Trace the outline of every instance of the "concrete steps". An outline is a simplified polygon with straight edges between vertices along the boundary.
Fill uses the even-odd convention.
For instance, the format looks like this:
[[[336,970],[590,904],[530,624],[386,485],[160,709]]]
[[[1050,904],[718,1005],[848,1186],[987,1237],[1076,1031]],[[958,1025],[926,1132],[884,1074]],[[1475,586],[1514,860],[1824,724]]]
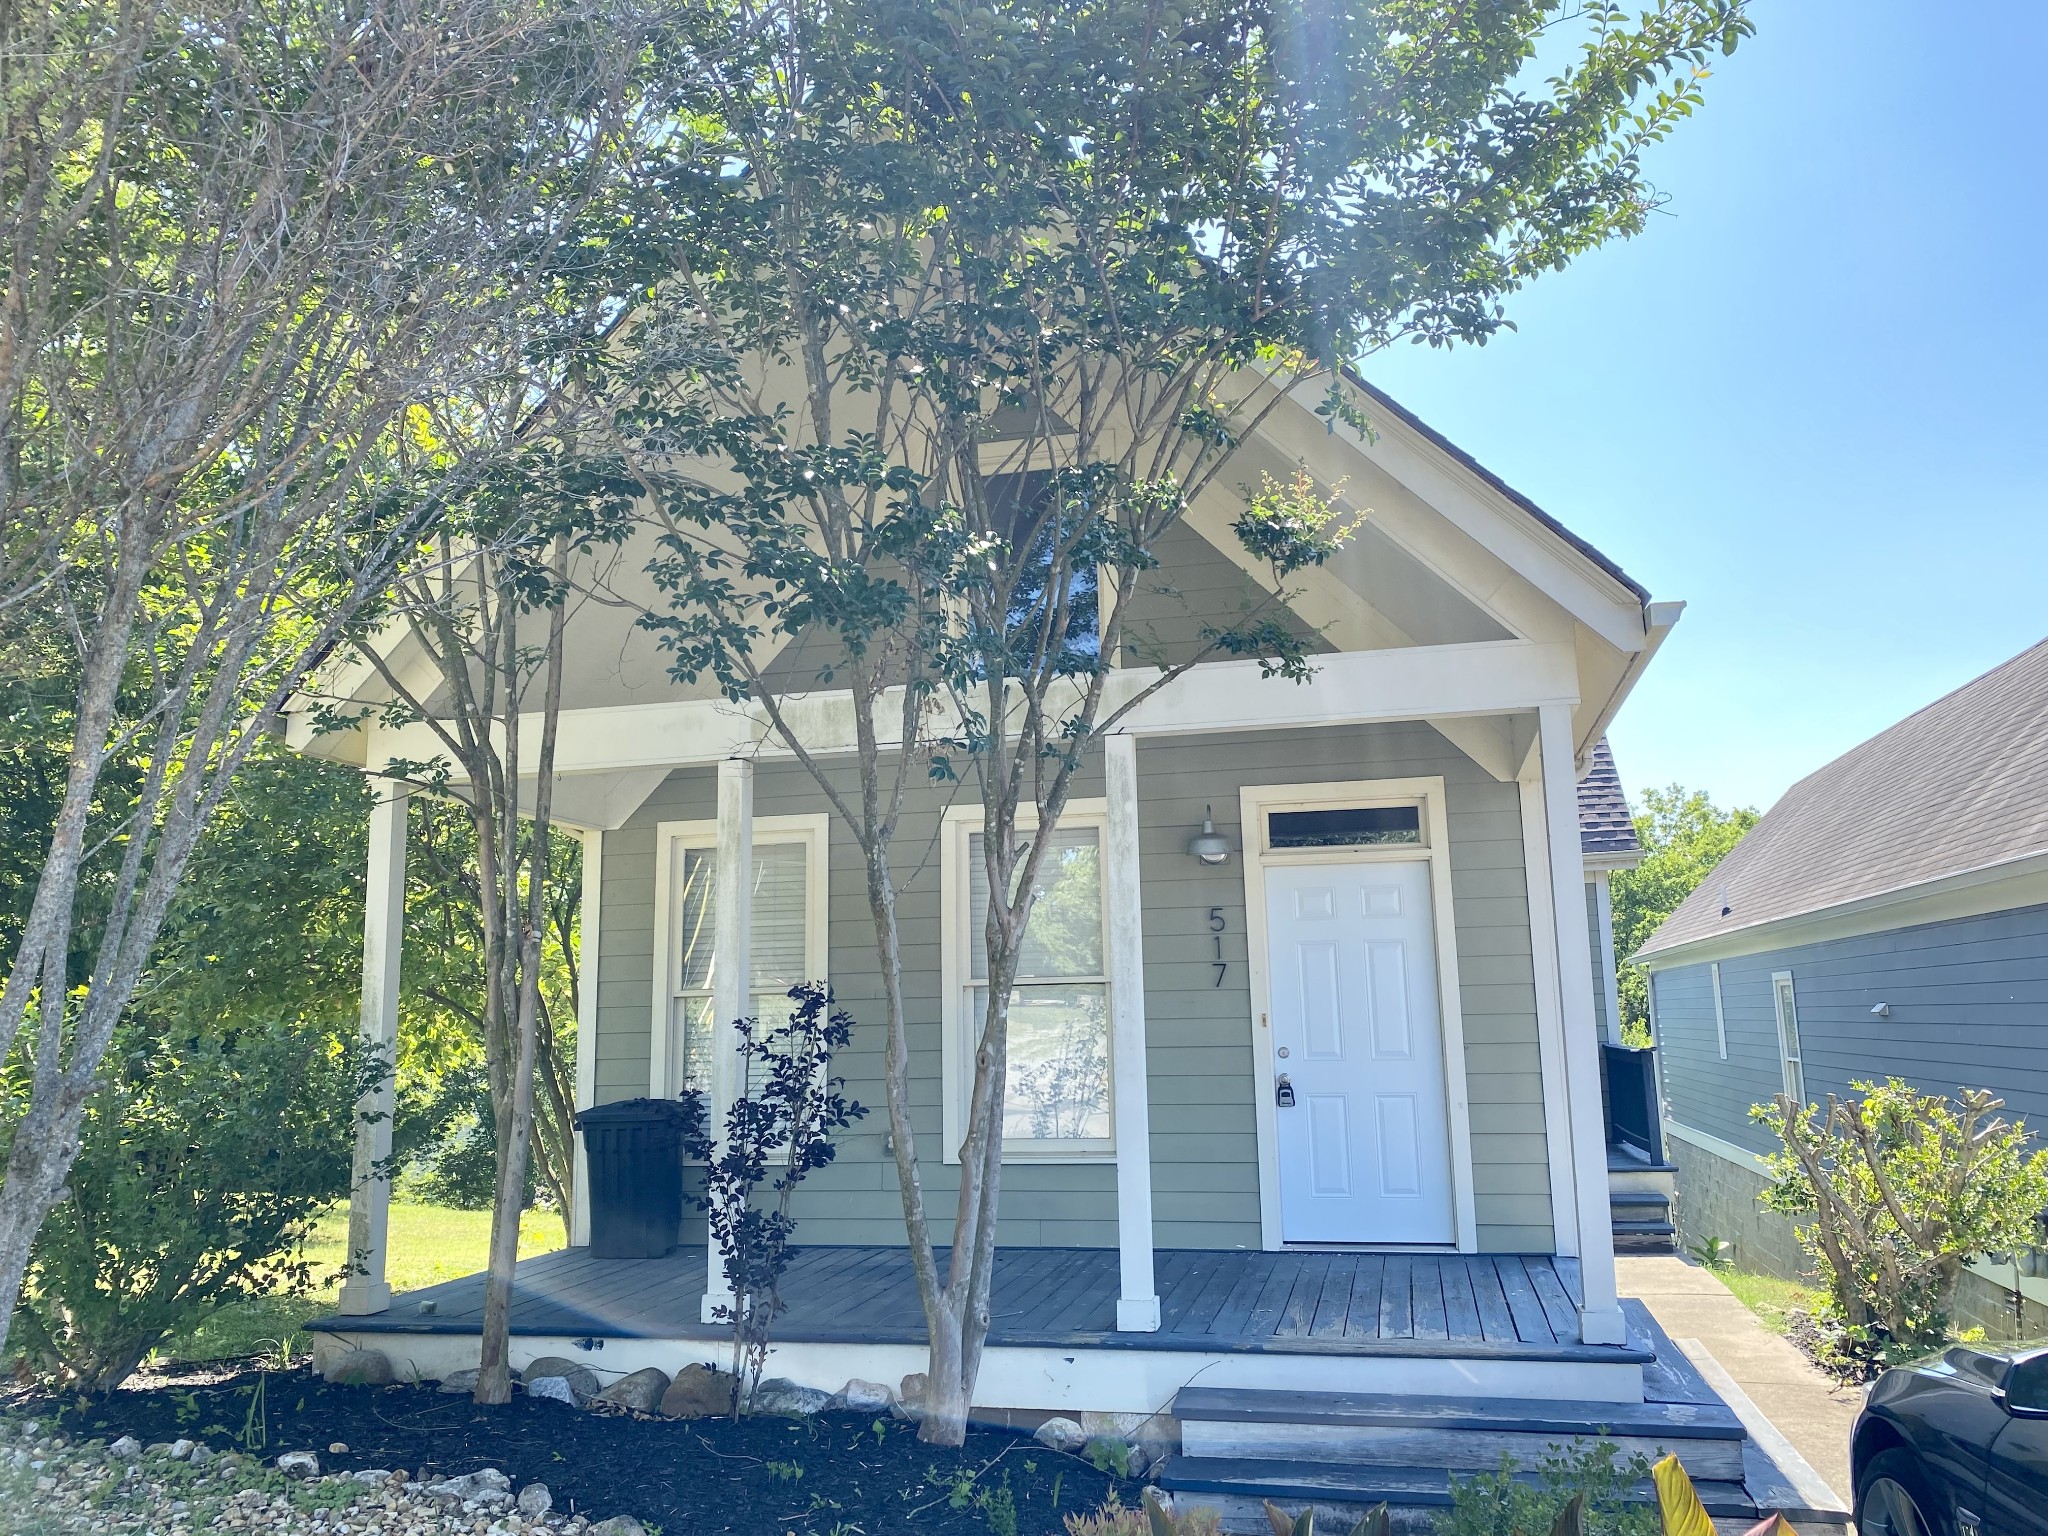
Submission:
[[[1453,1471],[1435,1466],[1352,1466],[1287,1459],[1190,1457],[1184,1454],[1168,1458],[1156,1476],[1160,1486],[1186,1502],[1216,1507],[1228,1531],[1264,1531],[1263,1502],[1271,1500],[1294,1512],[1304,1503],[1337,1520],[1338,1531],[1381,1501],[1393,1507],[1397,1528],[1429,1530],[1433,1512],[1450,1506]],[[1757,1505],[1741,1480],[1695,1479],[1695,1487],[1711,1516],[1747,1524],[1755,1518]],[[1631,1491],[1630,1503],[1655,1504],[1654,1488],[1645,1480]],[[1534,1483],[1537,1474],[1525,1471],[1517,1478]]]
[[[1740,1481],[1745,1433],[1738,1418],[1722,1404],[1550,1401],[1339,1392],[1298,1392],[1189,1387],[1177,1394],[1172,1411],[1181,1424],[1182,1454],[1190,1460],[1240,1460],[1318,1468],[1429,1468],[1468,1473],[1497,1470],[1505,1457],[1520,1470],[1533,1470],[1560,1445],[1581,1437],[1611,1439],[1622,1458],[1676,1452],[1694,1478]]]
[[[1537,1483],[1542,1462],[1576,1440],[1612,1440],[1623,1457],[1677,1454],[1720,1532],[1744,1532],[1765,1512],[1782,1509],[1801,1529],[1845,1536],[1842,1511],[1811,1509],[1744,1427],[1742,1420],[1666,1335],[1639,1301],[1623,1299],[1631,1344],[1651,1356],[1642,1369],[1642,1401],[1622,1402],[1184,1386],[1170,1404],[1182,1445],[1156,1472],[1159,1483],[1178,1503],[1216,1508],[1230,1536],[1264,1536],[1266,1499],[1293,1515],[1312,1505],[1340,1530],[1381,1501],[1389,1506],[1397,1536],[1428,1536],[1459,1480],[1500,1471],[1504,1458],[1515,1478]],[[1654,1505],[1654,1490],[1645,1479],[1626,1494],[1629,1503]]]

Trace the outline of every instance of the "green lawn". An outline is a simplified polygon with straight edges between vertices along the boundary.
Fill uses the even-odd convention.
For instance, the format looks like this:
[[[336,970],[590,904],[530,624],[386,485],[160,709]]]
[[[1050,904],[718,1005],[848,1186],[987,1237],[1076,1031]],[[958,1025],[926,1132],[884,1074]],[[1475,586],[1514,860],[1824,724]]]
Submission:
[[[1712,1271],[1744,1305],[1754,1313],[1767,1330],[1781,1335],[1787,1332],[1793,1311],[1812,1311],[1819,1301],[1818,1292],[1797,1282],[1727,1267],[1718,1267]]]
[[[166,1342],[157,1359],[191,1361],[242,1356],[285,1348],[298,1353],[311,1346],[300,1325],[334,1308],[339,1272],[346,1259],[347,1211],[345,1204],[328,1212],[318,1223],[306,1253],[318,1288],[306,1296],[265,1298],[223,1309],[189,1332]],[[478,1271],[486,1264],[490,1228],[489,1212],[392,1203],[386,1276],[394,1292],[418,1289]],[[552,1211],[530,1211],[522,1218],[519,1253],[522,1258],[552,1251],[565,1245],[562,1223]]]

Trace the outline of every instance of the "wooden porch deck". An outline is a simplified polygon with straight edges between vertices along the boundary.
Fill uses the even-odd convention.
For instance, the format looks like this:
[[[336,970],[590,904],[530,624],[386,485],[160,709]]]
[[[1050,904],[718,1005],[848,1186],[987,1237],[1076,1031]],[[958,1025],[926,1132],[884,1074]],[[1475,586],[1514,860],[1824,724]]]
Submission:
[[[1118,1253],[1111,1249],[1019,1248],[998,1251],[990,1347],[1076,1347],[1225,1353],[1456,1356],[1533,1360],[1649,1361],[1646,1349],[1579,1343],[1576,1319],[1579,1278],[1576,1260],[1546,1255],[1451,1255],[1163,1250],[1155,1258],[1163,1324],[1157,1333],[1117,1333]],[[683,1249],[659,1259],[596,1259],[585,1249],[567,1249],[521,1262],[516,1271],[511,1329],[514,1334],[645,1339],[713,1339],[723,1332],[699,1321],[706,1262],[702,1249]],[[799,1248],[782,1287],[786,1310],[774,1331],[785,1342],[923,1344],[926,1334],[909,1259],[903,1248],[846,1246]],[[356,1333],[459,1334],[480,1331],[484,1277],[473,1275],[396,1297],[382,1315],[326,1319],[310,1326]]]

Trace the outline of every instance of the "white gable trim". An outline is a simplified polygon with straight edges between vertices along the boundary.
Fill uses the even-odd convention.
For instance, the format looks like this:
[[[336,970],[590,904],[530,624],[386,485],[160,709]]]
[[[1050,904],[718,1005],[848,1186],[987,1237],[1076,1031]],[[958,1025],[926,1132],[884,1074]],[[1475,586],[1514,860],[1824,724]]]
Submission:
[[[1315,414],[1328,386],[1303,381],[1289,389],[1290,412],[1275,412],[1266,423],[1267,435],[1309,460],[1314,436],[1338,439],[1401,482],[1454,527],[1511,568],[1552,601],[1619,651],[1633,652],[1644,648],[1645,628],[1641,600],[1586,555],[1565,541],[1394,413],[1367,409],[1375,439],[1369,443],[1345,422],[1330,423]]]
[[[1266,678],[1257,660],[1207,663],[1194,667],[1154,694],[1118,724],[1132,736],[1175,735],[1503,714],[1548,703],[1577,703],[1577,663],[1571,646],[1491,641],[1466,644],[1324,655],[1314,658],[1314,675],[1306,684]],[[772,736],[759,707],[716,699],[564,711],[556,764],[563,776],[712,764],[739,753],[769,759],[791,756]],[[851,694],[841,690],[785,700],[784,713],[812,752],[841,756],[856,750]],[[432,756],[438,742],[424,723],[389,728],[371,723],[367,759],[372,768],[394,758],[418,760]],[[1157,668],[1119,669],[1106,680],[1104,714],[1157,681]],[[891,690],[877,718],[896,720],[896,690]],[[522,730],[540,730],[536,716],[522,718]]]

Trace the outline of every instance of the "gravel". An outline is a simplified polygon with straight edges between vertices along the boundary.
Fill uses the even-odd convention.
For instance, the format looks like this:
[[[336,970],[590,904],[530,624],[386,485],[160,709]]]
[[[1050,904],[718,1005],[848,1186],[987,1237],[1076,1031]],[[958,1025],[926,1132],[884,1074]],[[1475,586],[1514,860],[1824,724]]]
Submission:
[[[268,1461],[190,1442],[142,1449],[131,1440],[75,1443],[34,1420],[0,1419],[0,1536],[71,1536],[75,1533],[147,1533],[151,1536],[189,1536],[200,1531],[275,1536],[601,1536],[638,1531],[631,1519],[593,1523],[582,1516],[554,1514],[546,1485],[534,1481],[515,1491],[503,1474],[488,1469],[464,1478],[420,1485],[403,1470],[327,1474],[302,1470],[314,1457],[289,1449]]]

